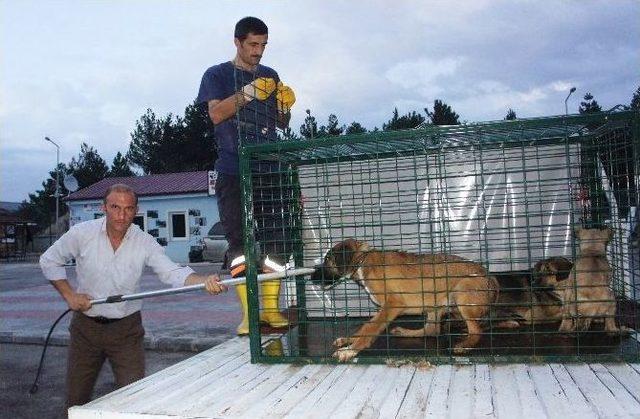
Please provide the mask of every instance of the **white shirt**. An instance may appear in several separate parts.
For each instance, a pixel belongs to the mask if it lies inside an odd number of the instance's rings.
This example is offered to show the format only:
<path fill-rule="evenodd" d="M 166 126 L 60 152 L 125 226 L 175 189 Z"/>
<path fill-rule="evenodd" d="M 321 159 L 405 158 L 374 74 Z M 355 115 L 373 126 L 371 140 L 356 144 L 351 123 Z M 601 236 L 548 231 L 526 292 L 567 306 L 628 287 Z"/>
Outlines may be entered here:
<path fill-rule="evenodd" d="M 186 279 L 194 271 L 189 267 L 181 267 L 169 259 L 161 245 L 150 235 L 142 231 L 136 224 L 132 224 L 127 231 L 118 249 L 114 252 L 106 231 L 106 217 L 76 224 L 49 248 L 40 258 L 40 265 L 43 273 L 48 280 L 53 281 L 67 279 L 64 264 L 75 257 L 78 286 L 76 292 L 87 294 L 93 299 L 103 298 L 113 295 L 124 295 L 138 292 L 140 279 L 145 266 L 150 266 L 162 281 L 175 287 L 183 286 Z M 102 316 L 110 318 L 122 318 L 140 310 L 142 306 L 142 300 L 136 300 L 117 303 L 94 305 L 84 313 L 90 316 Z"/>

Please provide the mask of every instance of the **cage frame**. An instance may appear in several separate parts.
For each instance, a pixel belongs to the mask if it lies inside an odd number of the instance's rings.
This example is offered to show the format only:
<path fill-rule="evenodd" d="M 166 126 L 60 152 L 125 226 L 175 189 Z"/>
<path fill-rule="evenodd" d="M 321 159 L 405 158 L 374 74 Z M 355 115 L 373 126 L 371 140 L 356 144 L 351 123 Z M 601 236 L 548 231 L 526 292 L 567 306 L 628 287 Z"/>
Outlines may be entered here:
<path fill-rule="evenodd" d="M 318 138 L 300 141 L 290 140 L 259 144 L 243 144 L 239 149 L 242 197 L 244 250 L 248 260 L 257 260 L 255 237 L 253 231 L 253 208 L 251 162 L 255 160 L 273 160 L 285 164 L 298 198 L 300 191 L 297 168 L 309 165 L 351 161 L 369 160 L 373 154 L 378 159 L 442 153 L 443 151 L 479 148 L 483 150 L 553 144 L 578 144 L 595 137 L 593 132 L 589 132 L 585 127 L 597 125 L 630 123 L 633 143 L 638 146 L 634 149 L 640 154 L 640 111 L 622 110 L 576 115 L 567 115 L 500 121 L 481 122 L 449 126 L 426 125 L 412 130 L 388 131 Z M 535 362 L 614 362 L 618 361 L 639 362 L 640 354 L 589 354 L 581 353 L 574 355 L 472 355 L 402 356 L 402 362 L 428 362 L 432 364 L 461 364 Z M 249 262 L 246 273 L 249 305 L 250 354 L 252 363 L 306 363 L 335 364 L 339 362 L 330 356 L 312 356 L 303 354 L 296 357 L 264 355 L 259 320 L 258 274 L 256 265 Z M 306 327 L 304 280 L 299 278 L 295 282 L 299 330 Z M 293 230 L 295 235 L 293 255 L 297 267 L 302 265 L 301 215 L 298 211 L 297 222 Z M 360 354 L 353 362 L 368 364 L 393 363 L 396 357 L 369 356 Z M 479 138 L 474 142 L 455 142 L 443 143 L 442 138 L 457 136 L 464 138 Z M 636 192 L 636 201 L 640 180 L 640 163 L 637 157 L 634 162 Z M 525 138 L 521 135 L 508 136 L 509 132 L 526 133 Z M 309 151 L 309 141 L 313 141 L 314 151 Z M 635 338 L 640 341 L 639 331 L 635 331 Z M 324 154 L 316 149 L 327 150 Z M 599 214 L 591 215 L 597 220 Z M 493 136 L 486 136 L 499 131 Z"/>

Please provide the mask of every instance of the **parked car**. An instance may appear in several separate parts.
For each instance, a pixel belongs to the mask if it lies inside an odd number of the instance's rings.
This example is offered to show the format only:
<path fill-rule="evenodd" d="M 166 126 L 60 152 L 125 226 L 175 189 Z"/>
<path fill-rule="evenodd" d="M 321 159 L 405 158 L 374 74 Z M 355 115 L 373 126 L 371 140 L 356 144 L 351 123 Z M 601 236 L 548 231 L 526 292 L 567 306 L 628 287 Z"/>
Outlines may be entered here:
<path fill-rule="evenodd" d="M 224 235 L 224 230 L 221 222 L 216 222 L 211 228 L 205 237 L 203 237 L 203 252 L 202 256 L 205 261 L 220 262 L 225 262 L 225 257 L 228 246 L 228 244 Z"/>

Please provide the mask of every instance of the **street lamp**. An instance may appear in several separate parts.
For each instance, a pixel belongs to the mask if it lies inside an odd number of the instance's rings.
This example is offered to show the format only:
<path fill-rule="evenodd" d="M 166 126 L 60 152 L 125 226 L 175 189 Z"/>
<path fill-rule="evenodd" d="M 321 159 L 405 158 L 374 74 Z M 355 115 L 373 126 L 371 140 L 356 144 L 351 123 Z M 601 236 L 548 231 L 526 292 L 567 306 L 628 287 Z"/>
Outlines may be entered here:
<path fill-rule="evenodd" d="M 59 236 L 58 218 L 59 216 L 59 198 L 60 194 L 59 183 L 59 145 L 52 140 L 48 137 L 44 137 L 45 141 L 52 143 L 56 148 L 56 187 L 54 196 L 56 200 L 56 217 L 55 221 L 56 229 L 56 240 Z"/>
<path fill-rule="evenodd" d="M 576 91 L 576 87 L 571 87 L 569 92 L 565 100 L 565 116 L 568 116 L 568 107 L 567 102 L 572 93 Z"/>

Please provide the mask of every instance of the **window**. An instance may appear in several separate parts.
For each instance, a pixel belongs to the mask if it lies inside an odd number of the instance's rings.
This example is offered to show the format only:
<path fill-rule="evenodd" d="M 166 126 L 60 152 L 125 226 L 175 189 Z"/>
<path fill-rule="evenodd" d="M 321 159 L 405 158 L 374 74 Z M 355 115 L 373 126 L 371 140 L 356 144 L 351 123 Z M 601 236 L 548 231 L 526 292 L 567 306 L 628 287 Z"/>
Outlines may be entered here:
<path fill-rule="evenodd" d="M 186 212 L 177 212 L 175 213 L 170 213 L 169 216 L 171 227 L 170 225 L 171 237 L 173 239 L 187 239 L 187 221 Z"/>
<path fill-rule="evenodd" d="M 143 214 L 139 214 L 135 216 L 133 220 L 133 223 L 139 226 L 141 230 L 145 231 L 145 227 L 144 216 Z"/>

